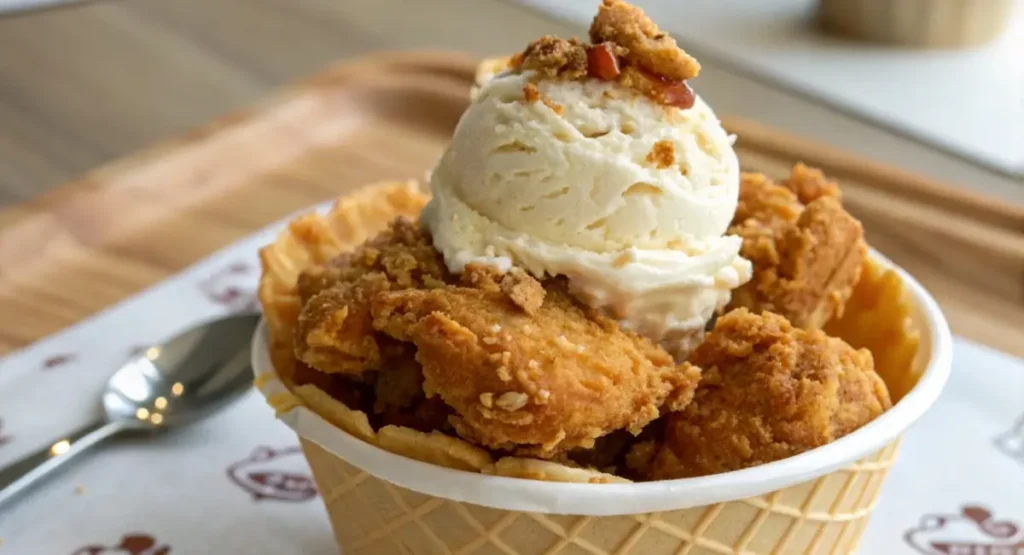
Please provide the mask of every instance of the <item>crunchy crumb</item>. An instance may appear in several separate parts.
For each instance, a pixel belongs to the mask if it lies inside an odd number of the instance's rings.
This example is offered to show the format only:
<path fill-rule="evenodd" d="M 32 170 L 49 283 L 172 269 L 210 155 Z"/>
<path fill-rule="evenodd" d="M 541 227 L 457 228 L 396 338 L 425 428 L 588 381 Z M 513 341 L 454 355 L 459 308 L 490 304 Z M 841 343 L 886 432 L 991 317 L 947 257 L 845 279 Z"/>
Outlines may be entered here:
<path fill-rule="evenodd" d="M 652 72 L 676 80 L 686 80 L 696 77 L 700 70 L 700 64 L 677 45 L 676 41 L 665 33 L 639 8 L 620 0 L 604 0 L 590 28 L 589 35 L 593 43 L 611 42 L 627 50 L 625 57 Z"/>
<path fill-rule="evenodd" d="M 535 102 L 541 99 L 541 95 L 537 86 L 533 83 L 527 83 L 523 88 L 524 101 L 529 102 Z"/>
<path fill-rule="evenodd" d="M 513 58 L 514 67 L 535 71 L 546 77 L 556 77 L 571 80 L 582 78 L 588 74 L 588 63 L 586 46 L 575 38 L 567 40 L 548 35 L 534 41 L 529 44 L 520 56 Z"/>
<path fill-rule="evenodd" d="M 500 396 L 494 403 L 498 407 L 508 412 L 513 412 L 518 410 L 525 406 L 528 402 L 528 397 L 526 394 L 518 392 L 506 392 Z"/>
<path fill-rule="evenodd" d="M 85 492 L 85 487 L 81 485 L 80 485 L 76 487 L 74 491 L 76 495 L 83 495 Z"/>
<path fill-rule="evenodd" d="M 487 408 L 492 408 L 494 403 L 493 402 L 493 393 L 487 392 L 480 394 L 479 399 L 482 405 Z"/>
<path fill-rule="evenodd" d="M 545 290 L 539 281 L 520 268 L 511 268 L 502 278 L 499 285 L 502 292 L 517 306 L 530 316 L 536 313 L 542 305 L 545 295 Z"/>
<path fill-rule="evenodd" d="M 699 74 L 700 64 L 679 47 L 673 39 L 661 30 L 638 8 L 619 0 L 605 0 L 593 21 L 590 31 L 591 44 L 586 44 L 574 38 L 566 40 L 551 36 L 545 36 L 529 44 L 522 53 L 511 58 L 512 70 L 533 70 L 542 78 L 574 80 L 592 77 L 607 81 L 615 81 L 627 88 L 632 88 L 666 107 L 691 108 L 696 97 L 685 81 Z M 537 91 L 523 88 L 528 101 L 541 100 L 557 113 L 562 113 L 562 106 L 540 97 Z"/>
<path fill-rule="evenodd" d="M 675 148 L 671 140 L 663 139 L 656 142 L 646 157 L 646 161 L 659 169 L 664 169 L 675 165 Z"/>
<path fill-rule="evenodd" d="M 562 115 L 564 112 L 564 107 L 561 105 L 554 102 L 547 97 L 543 97 L 541 101 L 546 106 L 557 114 Z"/>
<path fill-rule="evenodd" d="M 797 163 L 792 169 L 790 177 L 782 182 L 782 185 L 792 191 L 797 197 L 799 202 L 806 205 L 821 197 L 826 196 L 840 198 L 840 189 L 836 182 L 828 179 L 821 170 L 807 166 L 802 163 Z"/>
<path fill-rule="evenodd" d="M 561 105 L 554 102 L 548 98 L 542 95 L 537 87 L 534 83 L 527 83 L 523 88 L 524 101 L 531 103 L 539 101 L 556 113 L 560 115 L 564 113 L 564 107 Z"/>
<path fill-rule="evenodd" d="M 296 358 L 323 373 L 359 373 L 380 369 L 383 358 L 380 334 L 374 333 L 370 319 L 369 303 L 371 298 L 382 291 L 404 288 L 433 288 L 433 283 L 451 279 L 442 257 L 434 249 L 426 232 L 415 222 L 404 218 L 393 221 L 388 229 L 355 250 L 299 274 L 297 285 L 302 303 L 294 343 Z"/>

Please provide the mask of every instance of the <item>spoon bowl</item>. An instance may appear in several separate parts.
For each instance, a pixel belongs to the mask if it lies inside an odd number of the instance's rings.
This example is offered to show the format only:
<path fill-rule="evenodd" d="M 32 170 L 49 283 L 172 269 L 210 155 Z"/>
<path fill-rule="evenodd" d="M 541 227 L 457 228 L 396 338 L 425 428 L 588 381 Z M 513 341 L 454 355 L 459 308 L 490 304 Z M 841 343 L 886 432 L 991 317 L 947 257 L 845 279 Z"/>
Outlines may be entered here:
<path fill-rule="evenodd" d="M 107 420 L 124 421 L 132 426 L 166 427 L 184 424 L 204 417 L 251 389 L 252 379 L 247 345 L 258 320 L 258 315 L 241 315 L 226 318 L 188 330 L 162 345 L 149 348 L 140 356 L 124 365 L 109 379 L 102 401 Z"/>
<path fill-rule="evenodd" d="M 123 432 L 135 430 L 156 430 L 189 423 L 206 417 L 252 390 L 252 373 L 250 359 L 250 340 L 259 321 L 258 313 L 231 316 L 199 325 L 178 335 L 161 345 L 150 347 L 142 355 L 127 362 L 110 378 L 102 396 L 103 418 L 0 470 L 0 506 L 35 483 L 70 459 L 104 440 Z"/>

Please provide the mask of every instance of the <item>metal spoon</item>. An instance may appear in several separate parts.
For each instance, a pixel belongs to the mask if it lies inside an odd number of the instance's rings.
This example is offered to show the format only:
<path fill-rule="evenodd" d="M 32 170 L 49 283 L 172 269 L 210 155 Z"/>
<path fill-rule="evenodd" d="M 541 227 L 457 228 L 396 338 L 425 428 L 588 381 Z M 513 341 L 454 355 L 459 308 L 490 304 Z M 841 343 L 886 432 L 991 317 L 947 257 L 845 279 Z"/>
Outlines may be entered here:
<path fill-rule="evenodd" d="M 164 344 L 148 348 L 144 354 L 121 367 L 108 381 L 102 399 L 103 415 L 99 420 L 0 470 L 0 505 L 17 495 L 72 458 L 104 440 L 125 432 L 153 431 L 189 423 L 209 415 L 251 389 L 250 341 L 259 319 L 257 313 L 227 317 L 200 325 L 175 337 Z"/>

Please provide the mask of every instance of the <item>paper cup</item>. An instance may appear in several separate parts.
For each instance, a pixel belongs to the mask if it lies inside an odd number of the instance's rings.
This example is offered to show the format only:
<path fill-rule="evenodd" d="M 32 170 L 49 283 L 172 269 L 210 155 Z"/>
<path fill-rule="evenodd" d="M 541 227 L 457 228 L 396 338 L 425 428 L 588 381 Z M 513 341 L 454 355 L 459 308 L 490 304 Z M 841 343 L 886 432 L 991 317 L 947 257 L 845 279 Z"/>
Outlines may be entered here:
<path fill-rule="evenodd" d="M 705 477 L 651 482 L 594 484 L 548 482 L 465 472 L 416 461 L 384 450 L 349 435 L 305 407 L 278 380 L 269 356 L 264 328 L 258 329 L 253 341 L 253 363 L 258 386 L 284 422 L 297 432 L 344 555 L 425 554 L 655 554 L 668 553 L 708 554 L 849 553 L 855 549 L 889 468 L 895 461 L 899 437 L 934 403 L 950 373 L 952 340 L 944 318 L 933 298 L 906 273 L 895 267 L 911 296 L 912 318 L 920 336 L 917 383 L 892 408 L 862 428 L 830 444 L 789 458 L 747 469 Z M 892 265 L 873 250 L 872 258 L 882 266 Z"/>

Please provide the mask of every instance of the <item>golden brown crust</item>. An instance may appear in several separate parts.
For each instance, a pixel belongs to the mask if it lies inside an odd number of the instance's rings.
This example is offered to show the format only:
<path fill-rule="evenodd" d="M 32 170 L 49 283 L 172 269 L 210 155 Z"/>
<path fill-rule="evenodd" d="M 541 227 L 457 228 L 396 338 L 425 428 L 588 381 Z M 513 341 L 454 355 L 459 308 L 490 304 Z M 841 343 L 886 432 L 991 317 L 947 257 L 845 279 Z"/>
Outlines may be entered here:
<path fill-rule="evenodd" d="M 792 191 L 796 196 L 799 202 L 806 205 L 821 197 L 828 196 L 839 199 L 841 195 L 838 183 L 827 178 L 821 170 L 807 166 L 802 163 L 797 163 L 792 169 L 790 177 L 783 181 L 782 185 Z"/>
<path fill-rule="evenodd" d="M 453 423 L 460 436 L 487 447 L 547 458 L 576 447 L 591 447 L 595 439 L 615 430 L 626 429 L 635 434 L 660 414 L 662 406 L 675 410 L 688 403 L 700 374 L 693 368 L 676 366 L 669 355 L 647 340 L 621 330 L 616 322 L 579 305 L 558 281 L 547 284 L 543 304 L 530 316 L 496 286 L 492 268 L 471 265 L 463 276 L 463 285 L 431 290 L 408 289 L 380 294 L 373 304 L 374 326 L 395 338 L 415 344 L 428 390 L 437 392 L 458 414 Z M 520 283 L 534 279 L 524 275 Z"/>
<path fill-rule="evenodd" d="M 440 287 L 451 278 L 441 258 L 418 224 L 400 217 L 386 230 L 352 252 L 305 271 L 299 276 L 298 283 L 303 298 L 309 296 L 300 313 L 295 338 L 295 352 L 297 359 L 322 372 L 358 373 L 381 368 L 379 339 L 371 324 L 370 301 L 381 292 L 393 289 L 417 287 L 425 288 Z"/>
<path fill-rule="evenodd" d="M 768 313 L 756 315 L 742 308 L 722 316 L 701 346 L 691 355 L 691 362 L 703 369 L 703 379 L 692 403 L 682 411 L 668 416 L 664 441 L 651 458 L 650 446 L 638 447 L 633 462 L 640 465 L 650 459 L 649 477 L 656 479 L 692 477 L 730 471 L 779 460 L 828 443 L 866 424 L 892 405 L 884 383 L 874 370 L 871 355 L 867 350 L 856 350 L 841 340 L 829 337 L 819 330 L 806 331 L 794 327 L 783 317 Z"/>
<path fill-rule="evenodd" d="M 859 277 L 867 252 L 861 224 L 843 209 L 836 195 L 828 194 L 828 181 L 807 178 L 811 171 L 799 165 L 790 181 L 807 198 L 815 198 L 806 206 L 801 204 L 796 193 L 759 174 L 742 174 L 738 209 L 729 233 L 743 238 L 741 255 L 753 263 L 753 279 L 733 292 L 730 308 L 746 307 L 756 312 L 765 311 L 781 314 L 800 328 L 819 328 L 834 317 L 841 315 Z"/>
<path fill-rule="evenodd" d="M 633 6 L 621 0 L 604 0 L 590 28 L 590 41 L 596 44 L 608 42 L 613 43 L 625 49 L 624 57 L 651 72 L 671 79 L 681 81 L 697 77 L 700 70 L 699 62 L 680 48 L 672 37 L 662 31 L 639 7 Z"/>
<path fill-rule="evenodd" d="M 429 200 L 414 181 L 400 182 L 384 182 L 371 184 L 339 199 L 327 214 L 305 214 L 291 221 L 272 243 L 260 249 L 261 271 L 258 293 L 267 327 L 271 358 L 280 375 L 287 381 L 297 368 L 292 341 L 302 302 L 299 296 L 297 280 L 300 273 L 355 247 L 385 227 L 395 216 L 416 216 Z"/>

